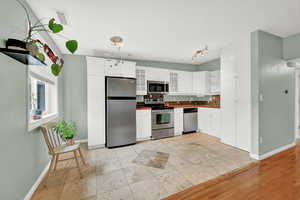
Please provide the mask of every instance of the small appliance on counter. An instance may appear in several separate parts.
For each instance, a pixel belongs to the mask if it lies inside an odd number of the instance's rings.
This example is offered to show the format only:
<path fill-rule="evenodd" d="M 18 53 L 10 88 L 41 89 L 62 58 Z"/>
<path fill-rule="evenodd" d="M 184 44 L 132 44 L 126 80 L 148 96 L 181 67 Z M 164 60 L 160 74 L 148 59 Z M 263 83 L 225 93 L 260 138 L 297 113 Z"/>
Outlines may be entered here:
<path fill-rule="evenodd" d="M 126 78 L 106 77 L 106 146 L 110 148 L 113 147 L 117 147 L 136 143 L 136 80 L 132 78 Z"/>

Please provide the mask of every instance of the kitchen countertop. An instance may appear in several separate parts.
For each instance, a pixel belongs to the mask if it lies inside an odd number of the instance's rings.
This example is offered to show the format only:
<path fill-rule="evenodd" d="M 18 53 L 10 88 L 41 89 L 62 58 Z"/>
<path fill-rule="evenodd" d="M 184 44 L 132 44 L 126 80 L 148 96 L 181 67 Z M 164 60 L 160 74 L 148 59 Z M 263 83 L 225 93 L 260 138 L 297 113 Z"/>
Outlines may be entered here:
<path fill-rule="evenodd" d="M 183 105 L 169 105 L 170 107 L 177 108 L 193 108 L 197 107 L 212 108 L 219 108 L 217 109 L 221 108 L 219 106 L 203 105 L 186 104 L 181 104 Z M 135 109 L 138 110 L 147 110 L 151 109 L 151 107 L 143 106 L 139 106 Z"/>
<path fill-rule="evenodd" d="M 170 107 L 179 108 L 193 108 L 197 107 L 212 108 L 220 108 L 220 106 L 205 105 L 200 105 L 188 104 L 185 104 L 181 105 L 169 105 Z"/>
<path fill-rule="evenodd" d="M 138 106 L 137 108 L 136 106 L 136 110 L 151 110 L 151 107 L 141 106 L 143 107 Z"/>

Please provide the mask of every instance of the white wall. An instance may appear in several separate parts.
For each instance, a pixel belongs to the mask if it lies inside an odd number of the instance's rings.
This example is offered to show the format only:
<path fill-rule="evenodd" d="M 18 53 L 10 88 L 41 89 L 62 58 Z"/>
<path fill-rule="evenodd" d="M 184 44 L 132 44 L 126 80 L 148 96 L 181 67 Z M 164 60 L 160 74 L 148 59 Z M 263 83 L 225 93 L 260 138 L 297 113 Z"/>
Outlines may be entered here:
<path fill-rule="evenodd" d="M 251 142 L 251 78 L 250 47 L 250 34 L 237 40 L 222 50 L 221 55 L 221 92 L 222 96 L 221 101 L 221 115 L 222 119 L 221 130 L 221 141 L 225 143 L 250 152 Z"/>

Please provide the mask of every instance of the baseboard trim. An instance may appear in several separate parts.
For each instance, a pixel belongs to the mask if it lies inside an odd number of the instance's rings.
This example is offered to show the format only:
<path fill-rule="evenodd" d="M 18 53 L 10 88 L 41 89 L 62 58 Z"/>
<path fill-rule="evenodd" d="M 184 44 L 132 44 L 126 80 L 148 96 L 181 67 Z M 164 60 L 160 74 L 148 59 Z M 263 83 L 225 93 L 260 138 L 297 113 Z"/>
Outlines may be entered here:
<path fill-rule="evenodd" d="M 262 155 L 254 154 L 250 153 L 250 157 L 257 160 L 263 160 L 270 157 L 274 155 L 290 148 L 294 147 L 296 144 L 294 141 L 293 143 L 283 146 L 269 152 Z"/>
<path fill-rule="evenodd" d="M 93 150 L 91 149 L 96 149 L 105 147 L 105 144 L 101 144 L 99 145 L 94 145 L 88 146 L 88 149 Z"/>
<path fill-rule="evenodd" d="M 83 143 L 87 143 L 89 141 L 87 139 L 83 139 L 81 140 L 77 140 L 78 142 Z"/>
<path fill-rule="evenodd" d="M 26 196 L 25 196 L 24 200 L 30 200 L 32 197 L 34 193 L 40 184 L 47 173 L 50 166 L 50 161 L 49 161 L 45 168 L 40 175 L 33 185 L 30 189 Z M 85 140 L 77 140 L 78 142 L 83 143 L 87 143 L 87 139 L 83 139 Z"/>
<path fill-rule="evenodd" d="M 151 140 L 151 137 L 147 137 L 145 138 L 137 138 L 137 142 L 140 142 L 144 141 Z"/>
<path fill-rule="evenodd" d="M 30 189 L 26 196 L 25 196 L 24 200 L 30 200 L 32 197 L 34 193 L 40 184 L 47 173 L 50 166 L 50 161 L 49 161 L 45 168 L 40 175 L 33 185 Z"/>

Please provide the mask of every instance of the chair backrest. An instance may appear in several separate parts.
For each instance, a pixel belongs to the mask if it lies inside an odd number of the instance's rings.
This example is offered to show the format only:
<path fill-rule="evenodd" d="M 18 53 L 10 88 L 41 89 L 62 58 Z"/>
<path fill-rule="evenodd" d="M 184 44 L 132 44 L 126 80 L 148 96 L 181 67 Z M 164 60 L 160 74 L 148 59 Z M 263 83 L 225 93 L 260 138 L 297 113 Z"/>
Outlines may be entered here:
<path fill-rule="evenodd" d="M 41 127 L 45 141 L 47 145 L 49 152 L 52 155 L 54 155 L 54 148 L 55 148 L 62 145 L 62 140 L 59 134 L 55 129 L 57 122 L 51 122 L 46 124 L 41 126 Z"/>

